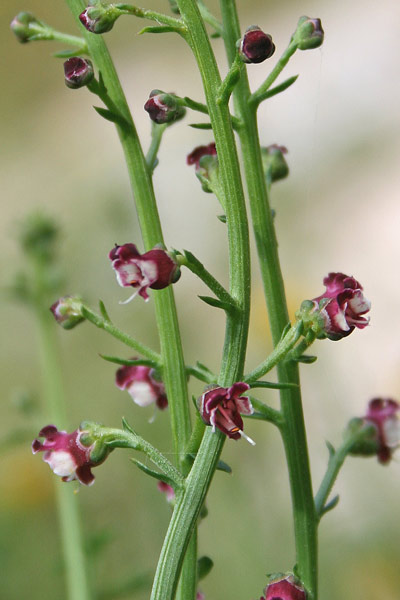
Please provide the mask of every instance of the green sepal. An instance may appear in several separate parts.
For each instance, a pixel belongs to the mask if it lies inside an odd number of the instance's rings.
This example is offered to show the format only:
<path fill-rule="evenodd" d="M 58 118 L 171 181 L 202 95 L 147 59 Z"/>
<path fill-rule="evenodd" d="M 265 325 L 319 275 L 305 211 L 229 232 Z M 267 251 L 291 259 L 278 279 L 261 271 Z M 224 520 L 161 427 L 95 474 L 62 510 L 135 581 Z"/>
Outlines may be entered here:
<path fill-rule="evenodd" d="M 138 366 L 136 365 L 144 366 L 148 366 L 152 368 L 157 368 L 157 363 L 153 361 L 146 359 L 124 359 L 117 357 L 99 354 L 100 357 L 105 360 L 112 363 L 125 366 Z"/>
<path fill-rule="evenodd" d="M 321 512 L 321 517 L 325 514 L 333 509 L 338 505 L 340 497 L 338 496 L 340 495 L 336 495 L 335 497 L 324 506 Z"/>
<path fill-rule="evenodd" d="M 175 482 L 169 477 L 146 466 L 146 465 L 134 458 L 129 459 L 141 470 L 148 475 L 152 477 L 169 485 L 174 488 L 176 486 L 176 482 Z"/>
<path fill-rule="evenodd" d="M 227 218 L 225 214 L 221 215 L 217 215 L 217 217 L 222 223 L 226 224 L 227 222 Z"/>
<path fill-rule="evenodd" d="M 99 300 L 99 306 L 100 312 L 105 321 L 111 322 L 111 320 L 106 309 L 104 302 L 101 300 Z"/>
<path fill-rule="evenodd" d="M 296 362 L 307 364 L 311 364 L 317 361 L 317 357 L 316 356 L 308 355 L 302 355 L 298 357 L 293 357 L 292 360 L 294 360 Z"/>
<path fill-rule="evenodd" d="M 280 389 L 295 389 L 299 388 L 299 385 L 294 383 L 285 383 L 261 381 L 262 380 L 259 381 L 248 381 L 248 386 L 249 384 L 251 388 L 257 388 Z"/>
<path fill-rule="evenodd" d="M 211 123 L 193 123 L 188 126 L 196 129 L 207 130 L 211 130 L 212 128 L 212 127 Z"/>
<path fill-rule="evenodd" d="M 234 308 L 235 307 L 231 304 L 226 302 L 221 301 L 218 299 L 212 297 L 206 296 L 201 296 L 199 295 L 198 297 L 207 304 L 213 307 L 215 307 L 223 310 L 227 312 L 231 312 Z"/>
<path fill-rule="evenodd" d="M 197 577 L 198 581 L 199 581 L 205 578 L 211 571 L 214 565 L 212 559 L 207 556 L 203 556 L 198 559 L 197 564 Z"/>
<path fill-rule="evenodd" d="M 155 34 L 164 33 L 174 32 L 178 33 L 182 33 L 181 29 L 177 27 L 173 27 L 168 25 L 161 25 L 159 26 L 148 26 L 144 28 L 138 32 L 138 35 L 141 35 L 145 33 L 151 33 Z"/>

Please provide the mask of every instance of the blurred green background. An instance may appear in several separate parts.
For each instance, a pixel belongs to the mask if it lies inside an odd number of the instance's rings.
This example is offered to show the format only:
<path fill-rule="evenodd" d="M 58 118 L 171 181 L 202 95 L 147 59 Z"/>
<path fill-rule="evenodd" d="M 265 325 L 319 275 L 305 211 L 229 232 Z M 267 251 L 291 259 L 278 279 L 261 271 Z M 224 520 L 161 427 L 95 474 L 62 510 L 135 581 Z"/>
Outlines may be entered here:
<path fill-rule="evenodd" d="M 273 98 L 260 108 L 260 135 L 263 144 L 280 143 L 289 148 L 290 179 L 275 186 L 272 196 L 287 291 L 292 315 L 302 300 L 322 292 L 322 278 L 329 270 L 340 270 L 359 278 L 373 304 L 371 326 L 338 343 L 323 341 L 312 348 L 319 358 L 315 365 L 302 367 L 304 400 L 314 483 L 317 487 L 326 467 L 325 439 L 338 444 L 344 424 L 354 415 L 361 415 L 371 396 L 400 397 L 398 325 L 399 285 L 400 166 L 399 2 L 393 0 L 275 2 L 239 0 L 243 29 L 255 22 L 272 35 L 280 55 L 302 13 L 321 18 L 327 39 L 320 50 L 296 53 L 284 75 L 300 74 L 298 82 L 283 95 Z M 115 242 L 141 241 L 122 154 L 112 125 L 99 118 L 92 108 L 94 97 L 86 91 L 65 88 L 61 61 L 50 56 L 62 47 L 47 42 L 19 45 L 7 27 L 16 12 L 27 10 L 59 29 L 76 34 L 75 23 L 61 0 L 3 0 L 0 8 L 1 22 L 1 185 L 3 202 L 0 263 L 3 287 L 9 284 L 23 260 L 15 240 L 20 219 L 34 209 L 42 208 L 61 225 L 60 268 L 67 283 L 62 293 L 80 293 L 94 306 L 101 297 L 118 325 L 157 349 L 152 302 L 146 304 L 139 298 L 127 307 L 118 304 L 127 294 L 117 286 L 106 255 Z M 0 477 L 0 555 L 2 600 L 40 599 L 51 591 L 52 600 L 65 599 L 51 472 L 39 458 L 31 455 L 29 443 L 11 444 L 8 440 L 15 431 L 26 431 L 30 440 L 48 420 L 42 400 L 35 325 L 28 309 L 2 295 L 1 326 L 2 435 Z M 289 495 L 282 447 L 277 433 L 268 425 L 252 421 L 245 427 L 258 446 L 228 442 L 223 457 L 233 467 L 233 476 L 217 473 L 208 500 L 209 516 L 200 525 L 200 551 L 214 558 L 215 568 L 201 586 L 209 600 L 259 598 L 268 572 L 289 569 L 294 562 Z M 321 600 L 398 600 L 400 585 L 399 459 L 383 469 L 375 460 L 349 459 L 334 490 L 341 496 L 339 507 L 324 518 L 320 530 Z M 105 541 L 91 574 L 99 591 L 154 570 L 170 512 L 155 483 L 129 463 L 129 452 L 115 452 L 96 473 L 95 487 L 81 489 L 75 497 L 81 507 L 87 544 Z M 166 133 L 154 181 L 168 246 L 191 249 L 224 283 L 227 279 L 225 227 L 215 218 L 221 212 L 214 197 L 203 194 L 192 170 L 185 165 L 185 156 L 197 145 L 211 141 L 210 133 L 192 130 L 187 125 L 200 119 L 190 114 Z M 129 356 L 130 352 L 87 323 L 70 332 L 58 331 L 70 421 L 74 428 L 84 417 L 118 427 L 122 414 L 148 439 L 169 453 L 168 413 L 162 413 L 149 425 L 152 409 L 140 409 L 114 385 L 114 366 L 101 361 L 99 353 Z M 136 36 L 143 23 L 126 17 L 106 36 L 146 149 L 151 125 L 142 107 L 151 89 L 158 88 L 202 100 L 201 84 L 189 49 L 176 36 Z M 198 359 L 218 370 L 223 337 L 222 314 L 196 299 L 205 289 L 186 271 L 175 287 L 187 363 Z M 254 259 L 254 281 L 248 367 L 254 367 L 271 348 L 257 264 Z M 261 83 L 276 58 L 248 69 L 253 87 Z M 26 393 L 35 400 L 29 414 L 18 408 Z M 137 592 L 108 598 L 148 598 L 147 588 Z M 220 39 L 214 42 L 224 72 L 224 53 Z M 167 2 L 159 0 L 145 6 L 167 11 Z M 277 393 L 259 395 L 276 407 Z M 202 386 L 192 382 L 191 392 L 199 395 Z"/>

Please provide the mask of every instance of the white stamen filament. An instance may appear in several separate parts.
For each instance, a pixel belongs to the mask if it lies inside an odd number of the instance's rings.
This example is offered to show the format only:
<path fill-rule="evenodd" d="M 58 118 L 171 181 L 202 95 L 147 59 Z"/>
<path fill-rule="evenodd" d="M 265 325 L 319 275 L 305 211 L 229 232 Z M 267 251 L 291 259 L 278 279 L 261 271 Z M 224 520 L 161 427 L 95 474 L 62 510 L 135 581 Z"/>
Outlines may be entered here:
<path fill-rule="evenodd" d="M 128 303 L 135 298 L 138 293 L 139 290 L 136 290 L 127 300 L 123 301 L 119 301 L 120 306 L 121 305 L 124 305 Z"/>

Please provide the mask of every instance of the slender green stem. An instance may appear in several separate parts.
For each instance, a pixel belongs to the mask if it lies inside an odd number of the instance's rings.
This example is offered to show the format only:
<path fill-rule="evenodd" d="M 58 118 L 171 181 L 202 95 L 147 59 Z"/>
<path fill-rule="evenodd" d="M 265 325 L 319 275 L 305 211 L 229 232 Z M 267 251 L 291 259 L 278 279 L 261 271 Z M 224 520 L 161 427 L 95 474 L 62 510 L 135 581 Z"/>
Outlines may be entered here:
<path fill-rule="evenodd" d="M 158 364 L 162 364 L 162 358 L 160 355 L 136 340 L 121 330 L 117 328 L 114 324 L 97 314 L 88 307 L 86 306 L 82 306 L 82 314 L 86 319 L 97 327 L 106 331 L 129 347 L 133 349 L 150 360 Z"/>
<path fill-rule="evenodd" d="M 181 20 L 152 10 L 144 9 L 133 5 L 125 4 L 115 4 L 116 9 L 117 9 L 123 14 L 129 15 L 154 21 L 160 24 L 166 25 L 184 34 L 186 32 L 186 28 Z"/>
<path fill-rule="evenodd" d="M 78 498 L 71 487 L 57 479 L 55 483 L 57 508 L 60 526 L 67 587 L 67 596 L 69 600 L 90 600 L 91 596 L 88 579 L 79 511 Z M 41 269 L 39 265 L 36 282 L 37 286 L 36 301 L 34 307 L 38 325 L 39 345 L 44 387 L 44 393 L 50 420 L 60 427 L 66 427 L 65 401 L 63 395 L 63 384 L 60 366 L 61 362 L 56 336 L 56 326 L 47 305 L 46 299 L 41 292 Z"/>
<path fill-rule="evenodd" d="M 272 352 L 262 364 L 245 376 L 244 381 L 249 382 L 256 381 L 283 360 L 290 350 L 291 350 L 302 335 L 303 331 L 303 325 L 301 320 L 291 327 L 287 334 L 282 338 L 279 341 Z"/>
<path fill-rule="evenodd" d="M 218 104 L 227 104 L 229 100 L 235 86 L 240 79 L 241 73 L 244 68 L 244 64 L 240 58 L 238 54 L 236 54 L 234 61 L 233 61 L 229 70 L 218 91 L 217 100 Z"/>
<path fill-rule="evenodd" d="M 218 36 L 222 36 L 222 25 L 218 20 L 209 10 L 202 0 L 197 0 L 198 7 L 202 18 L 205 22 L 213 27 Z"/>
<path fill-rule="evenodd" d="M 29 32 L 31 32 L 34 37 L 31 41 L 56 41 L 71 46 L 76 47 L 77 53 L 88 54 L 88 48 L 84 38 L 57 31 L 48 25 L 40 22 L 33 22 L 28 25 Z"/>
<path fill-rule="evenodd" d="M 160 124 L 152 123 L 152 132 L 151 143 L 148 151 L 146 155 L 146 162 L 149 169 L 153 172 L 156 166 L 158 161 L 157 157 L 163 135 L 169 124 Z"/>
<path fill-rule="evenodd" d="M 257 94 L 261 94 L 273 83 L 296 48 L 290 45 L 288 50 L 252 100 L 246 73 L 242 72 L 241 77 L 233 92 L 235 113 L 244 124 L 239 131 L 254 231 L 274 346 L 278 345 L 283 331 L 289 319 L 282 276 L 279 261 L 276 239 L 262 163 L 256 116 Z M 296 561 L 299 575 L 308 593 L 309 600 L 317 600 L 317 535 L 316 522 L 304 420 L 301 401 L 300 387 L 280 390 L 281 407 L 284 423 L 281 428 L 287 460 L 292 499 L 296 553 Z M 229 64 L 234 61 L 236 53 L 236 41 L 240 36 L 240 27 L 234 0 L 220 0 L 224 32 L 224 38 Z M 299 384 L 298 365 L 294 362 L 281 361 L 277 367 L 279 382 Z"/>
<path fill-rule="evenodd" d="M 260 86 L 248 99 L 249 104 L 254 107 L 257 107 L 263 99 L 264 100 L 267 96 L 265 95 L 289 61 L 291 57 L 296 51 L 298 46 L 296 42 L 291 41 L 288 47 L 287 47 L 268 77 L 266 79 Z"/>

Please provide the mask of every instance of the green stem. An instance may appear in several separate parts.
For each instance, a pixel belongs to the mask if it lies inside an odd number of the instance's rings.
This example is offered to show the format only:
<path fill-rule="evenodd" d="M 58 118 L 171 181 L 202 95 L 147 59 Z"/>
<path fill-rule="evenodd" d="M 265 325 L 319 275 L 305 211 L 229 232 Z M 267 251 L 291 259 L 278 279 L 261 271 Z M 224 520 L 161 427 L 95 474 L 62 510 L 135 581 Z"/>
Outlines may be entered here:
<path fill-rule="evenodd" d="M 148 168 L 152 173 L 157 165 L 157 157 L 163 135 L 169 124 L 160 124 L 152 123 L 152 128 L 151 143 L 148 151 L 146 155 L 146 161 Z"/>
<path fill-rule="evenodd" d="M 250 262 L 247 218 L 235 144 L 228 107 L 217 103 L 216 98 L 221 84 L 221 80 L 207 34 L 195 0 L 177 0 L 180 12 L 189 33 L 188 40 L 191 46 L 200 70 L 218 155 L 221 186 L 227 218 L 230 267 L 230 293 L 238 308 L 235 314 L 227 314 L 225 339 L 219 383 L 222 387 L 242 379 L 247 340 L 249 315 L 250 289 Z M 226 437 L 218 431 L 214 434 L 210 428 L 206 428 L 196 459 L 186 481 L 185 491 L 176 503 L 161 553 L 152 590 L 151 600 L 170 600 L 174 598 L 178 577 L 182 564 L 183 557 L 215 471 L 224 442 Z"/>
<path fill-rule="evenodd" d="M 289 319 L 282 276 L 279 261 L 275 231 L 269 203 L 261 156 L 256 114 L 257 102 L 257 94 L 262 93 L 273 83 L 296 48 L 291 45 L 281 60 L 253 98 L 252 103 L 247 75 L 244 71 L 233 92 L 236 116 L 244 123 L 239 132 L 249 197 L 253 226 L 274 346 L 279 344 L 282 333 Z M 281 410 L 284 421 L 281 431 L 284 443 L 288 467 L 293 510 L 296 556 L 296 561 L 299 575 L 308 593 L 309 600 L 317 600 L 317 531 L 310 470 L 300 388 L 280 390 Z M 224 40 L 229 62 L 233 63 L 236 53 L 236 41 L 240 36 L 240 27 L 234 0 L 220 0 L 224 32 Z M 298 365 L 293 362 L 281 361 L 277 367 L 279 382 L 299 384 Z"/>
<path fill-rule="evenodd" d="M 231 95 L 235 86 L 239 80 L 243 69 L 244 65 L 238 54 L 236 54 L 235 58 L 225 78 L 222 82 L 218 92 L 217 98 L 217 102 L 221 104 L 228 103 Z"/>
<path fill-rule="evenodd" d="M 222 36 L 222 25 L 218 20 L 209 10 L 202 0 L 197 0 L 198 7 L 202 18 L 204 22 L 212 26 L 215 30 L 218 36 Z"/>
<path fill-rule="evenodd" d="M 43 23 L 30 23 L 28 28 L 32 34 L 38 36 L 38 41 L 56 41 L 77 48 L 77 52 L 84 54 L 88 54 L 88 48 L 85 40 L 81 37 L 70 35 L 63 32 L 60 32 Z M 35 39 L 30 41 L 36 41 Z"/>
<path fill-rule="evenodd" d="M 90 600 L 91 596 L 87 574 L 86 563 L 79 511 L 78 500 L 72 487 L 56 479 L 55 484 L 56 498 L 66 576 L 67 590 L 67 596 L 69 600 Z M 34 306 L 38 325 L 39 345 L 44 387 L 44 393 L 49 415 L 49 419 L 60 427 L 66 427 L 65 403 L 63 395 L 63 385 L 60 366 L 61 362 L 56 336 L 56 328 L 45 299 L 40 291 L 41 283 L 41 267 L 37 271 L 37 288 L 36 301 Z"/>
<path fill-rule="evenodd" d="M 267 96 L 268 98 L 267 92 L 289 61 L 292 55 L 296 52 L 297 48 L 297 43 L 292 41 L 289 45 L 285 50 L 278 62 L 273 69 L 270 74 L 257 90 L 253 94 L 248 97 L 248 101 L 251 106 L 255 109 Z"/>
<path fill-rule="evenodd" d="M 115 4 L 115 8 L 119 10 L 123 14 L 129 15 L 154 21 L 160 24 L 166 25 L 183 34 L 187 31 L 186 30 L 181 20 L 152 10 L 144 9 L 131 5 L 119 3 L 120 4 Z"/>
<path fill-rule="evenodd" d="M 97 314 L 88 307 L 84 305 L 82 307 L 82 314 L 86 319 L 97 327 L 106 331 L 129 347 L 133 349 L 150 360 L 160 365 L 162 362 L 162 357 L 157 353 L 139 342 L 118 328 L 109 321 Z"/>

